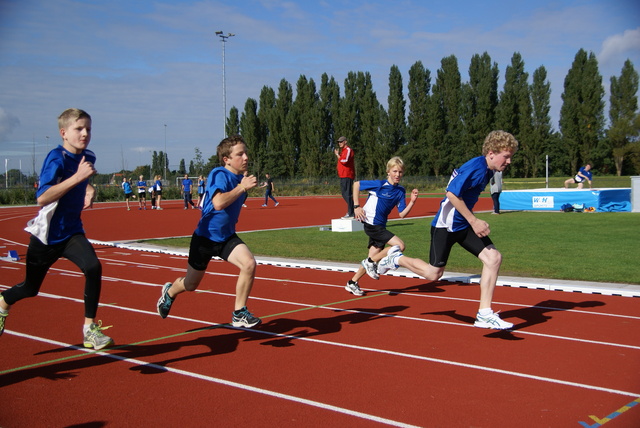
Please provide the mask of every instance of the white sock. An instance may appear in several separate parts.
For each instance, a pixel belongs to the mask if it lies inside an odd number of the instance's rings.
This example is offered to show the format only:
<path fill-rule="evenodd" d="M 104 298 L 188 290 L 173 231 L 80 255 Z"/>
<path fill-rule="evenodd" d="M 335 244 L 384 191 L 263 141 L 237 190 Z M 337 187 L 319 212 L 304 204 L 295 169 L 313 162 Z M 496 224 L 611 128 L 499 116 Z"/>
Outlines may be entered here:
<path fill-rule="evenodd" d="M 486 316 L 492 314 L 493 312 L 491 308 L 484 308 L 482 309 L 481 309 L 477 312 L 482 316 Z"/>
<path fill-rule="evenodd" d="M 91 324 L 84 324 L 83 327 L 83 334 L 85 334 L 89 331 Z"/>

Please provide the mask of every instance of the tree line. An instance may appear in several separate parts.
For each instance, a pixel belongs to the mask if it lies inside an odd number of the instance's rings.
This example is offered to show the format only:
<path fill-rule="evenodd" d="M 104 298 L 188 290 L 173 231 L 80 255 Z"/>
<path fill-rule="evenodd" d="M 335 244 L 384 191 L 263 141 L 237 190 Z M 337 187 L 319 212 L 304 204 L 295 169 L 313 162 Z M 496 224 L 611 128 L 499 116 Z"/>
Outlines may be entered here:
<path fill-rule="evenodd" d="M 442 58 L 440 68 L 433 74 L 418 60 L 410 67 L 406 101 L 401 71 L 394 64 L 389 71 L 389 92 L 386 110 L 379 101 L 368 72 L 348 72 L 342 90 L 333 77 L 322 73 L 319 89 L 314 80 L 301 74 L 295 88 L 283 78 L 276 90 L 264 85 L 257 99 L 248 98 L 241 113 L 235 105 L 230 110 L 225 129 L 226 135 L 241 134 L 247 143 L 254 175 L 269 172 L 272 176 L 284 178 L 309 178 L 335 175 L 335 158 L 333 151 L 337 139 L 344 134 L 355 152 L 358 178 L 384 176 L 386 161 L 393 155 L 402 156 L 408 166 L 407 175 L 448 176 L 452 168 L 479 154 L 485 137 L 491 130 L 502 129 L 513 134 L 520 143 L 520 150 L 508 171 L 508 176 L 525 178 L 544 176 L 546 155 L 549 155 L 551 175 L 571 175 L 583 164 L 590 162 L 600 174 L 640 174 L 640 119 L 638 113 L 638 74 L 630 60 L 625 61 L 620 76 L 611 77 L 608 128 L 605 118 L 604 88 L 595 54 L 579 49 L 565 78 L 558 130 L 552 128 L 550 114 L 550 85 L 545 67 L 539 66 L 530 78 L 520 53 L 514 53 L 505 72 L 502 90 L 498 89 L 499 67 L 486 52 L 471 58 L 467 81 L 463 83 L 456 56 Z M 183 160 L 180 166 L 187 172 L 199 173 L 198 166 L 206 174 L 209 168 L 218 164 L 214 154 L 205 164 L 200 154 L 197 164 L 192 160 L 188 172 Z"/>

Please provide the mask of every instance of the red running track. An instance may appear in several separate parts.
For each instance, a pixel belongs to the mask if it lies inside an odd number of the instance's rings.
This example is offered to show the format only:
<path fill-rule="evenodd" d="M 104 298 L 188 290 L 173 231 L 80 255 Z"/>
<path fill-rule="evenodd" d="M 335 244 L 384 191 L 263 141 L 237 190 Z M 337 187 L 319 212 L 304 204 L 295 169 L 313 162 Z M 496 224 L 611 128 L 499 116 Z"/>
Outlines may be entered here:
<path fill-rule="evenodd" d="M 22 301 L 13 308 L 0 343 L 2 354 L 0 362 L 0 427 L 63 426 L 227 426 L 246 423 L 255 426 L 335 426 L 540 427 L 593 426 L 640 427 L 640 312 L 635 298 L 498 287 L 494 307 L 517 326 L 511 333 L 472 328 L 478 297 L 478 286 L 385 276 L 378 281 L 362 281 L 368 295 L 356 298 L 342 289 L 350 273 L 259 265 L 249 308 L 264 321 L 255 329 L 229 328 L 236 271 L 229 263 L 212 262 L 199 292 L 179 296 L 169 318 L 163 320 L 154 312 L 161 284 L 184 273 L 186 257 L 96 245 L 105 272 L 99 315 L 118 346 L 100 353 L 80 350 L 83 278 L 74 265 L 63 259 L 53 266 L 38 297 Z M 164 211 L 125 211 L 122 204 L 101 204 L 83 214 L 89 238 L 103 241 L 116 241 L 191 234 L 199 215 L 195 210 L 183 211 L 178 201 L 169 201 Z M 339 198 L 282 198 L 280 207 L 260 209 L 261 200 L 251 200 L 239 223 L 239 230 L 329 224 L 328 218 L 341 216 L 343 203 Z M 0 288 L 4 289 L 23 280 L 27 234 L 20 229 L 36 211 L 34 207 L 0 209 L 0 244 L 20 252 L 20 262 L 0 261 Z M 433 214 L 435 200 L 417 205 L 414 215 Z"/>

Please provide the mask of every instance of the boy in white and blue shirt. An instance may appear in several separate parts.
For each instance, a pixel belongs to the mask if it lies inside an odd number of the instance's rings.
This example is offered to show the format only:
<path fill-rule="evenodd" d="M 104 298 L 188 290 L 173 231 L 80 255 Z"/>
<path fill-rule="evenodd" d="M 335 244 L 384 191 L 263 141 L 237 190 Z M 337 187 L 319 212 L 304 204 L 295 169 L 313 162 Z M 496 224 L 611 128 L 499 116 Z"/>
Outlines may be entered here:
<path fill-rule="evenodd" d="M 457 243 L 474 255 L 484 264 L 480 282 L 480 302 L 474 326 L 483 328 L 504 329 L 512 328 L 513 324 L 502 320 L 491 308 L 492 300 L 503 256 L 496 248 L 489 237 L 490 229 L 488 223 L 475 217 L 472 210 L 480 195 L 496 171 L 504 171 L 511 162 L 512 157 L 518 149 L 518 142 L 512 135 L 504 131 L 492 131 L 485 139 L 482 150 L 482 156 L 475 157 L 453 171 L 446 190 L 446 195 L 441 204 L 438 212 L 431 225 L 431 242 L 429 264 L 420 259 L 404 256 L 400 248 L 394 246 L 378 264 L 378 274 L 383 274 L 389 270 L 402 266 L 429 280 L 436 281 L 442 277 L 453 245 Z"/>
<path fill-rule="evenodd" d="M 95 196 L 95 190 L 88 179 L 96 173 L 95 165 L 96 157 L 92 151 L 87 149 L 91 139 L 91 116 L 86 112 L 75 107 L 64 111 L 58 118 L 59 131 L 62 139 L 62 144 L 50 151 L 43 164 L 36 196 L 38 205 L 42 207 L 37 217 L 28 223 L 27 230 L 31 235 L 26 257 L 26 272 L 24 281 L 2 292 L 0 296 L 0 335 L 2 335 L 10 307 L 23 299 L 36 296 L 39 292 L 49 269 L 59 258 L 64 257 L 78 266 L 85 276 L 84 305 L 83 343 L 85 347 L 99 350 L 113 343 L 112 339 L 101 332 L 109 327 L 103 327 L 101 322 L 95 322 L 101 290 L 102 266 L 92 246 L 86 237 L 81 218 L 82 210 L 92 206 Z"/>
<path fill-rule="evenodd" d="M 418 196 L 418 189 L 413 189 L 409 204 L 406 203 L 405 188 L 399 185 L 404 172 L 404 163 L 398 156 L 387 161 L 387 180 L 363 180 L 354 183 L 353 194 L 355 218 L 363 223 L 365 233 L 369 238 L 368 248 L 369 248 L 368 258 L 362 261 L 359 269 L 345 287 L 346 290 L 357 296 L 361 296 L 365 293 L 360 289 L 358 281 L 366 273 L 375 279 L 379 278 L 377 271 L 377 261 L 384 257 L 390 248 L 385 245 L 394 245 L 404 250 L 404 242 L 398 237 L 386 229 L 387 219 L 393 209 L 397 208 L 400 217 L 404 218 L 412 209 Z M 363 208 L 359 204 L 359 191 L 368 191 L 368 198 Z"/>

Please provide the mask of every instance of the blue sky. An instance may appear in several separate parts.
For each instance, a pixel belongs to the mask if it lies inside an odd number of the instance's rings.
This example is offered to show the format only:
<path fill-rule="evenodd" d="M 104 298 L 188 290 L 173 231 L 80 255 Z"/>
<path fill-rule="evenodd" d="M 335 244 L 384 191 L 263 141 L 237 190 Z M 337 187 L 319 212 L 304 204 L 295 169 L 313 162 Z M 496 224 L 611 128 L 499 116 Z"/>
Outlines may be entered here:
<path fill-rule="evenodd" d="M 619 75 L 625 60 L 629 58 L 640 73 L 640 7 L 635 0 L 564 1 L 560 0 L 521 1 L 339 0 L 312 1 L 248 0 L 237 2 L 210 0 L 193 1 L 49 0 L 0 0 L 0 159 L 7 159 L 9 169 L 22 167 L 22 172 L 32 173 L 34 160 L 38 172 L 45 154 L 60 141 L 55 119 L 66 107 L 85 108 L 93 117 L 93 135 L 90 147 L 98 155 L 97 169 L 101 174 L 150 163 L 150 150 L 162 151 L 166 146 L 172 170 L 184 158 L 188 164 L 197 146 L 208 159 L 223 136 L 222 43 L 214 32 L 235 33 L 225 44 L 226 105 L 243 111 L 246 98 L 258 98 L 263 85 L 276 89 L 283 78 L 294 86 L 300 75 L 315 79 L 318 86 L 323 72 L 335 78 L 343 90 L 344 79 L 350 71 L 369 71 L 380 103 L 387 104 L 389 67 L 398 65 L 406 89 L 409 67 L 419 60 L 435 75 L 444 56 L 456 55 L 463 81 L 467 81 L 470 57 L 487 52 L 500 68 L 500 87 L 514 51 L 521 54 L 530 77 L 536 68 L 545 65 L 552 88 L 552 121 L 556 130 L 564 79 L 579 48 L 596 53 L 607 94 L 611 75 Z"/>

